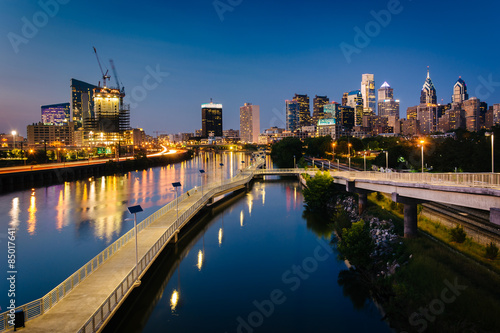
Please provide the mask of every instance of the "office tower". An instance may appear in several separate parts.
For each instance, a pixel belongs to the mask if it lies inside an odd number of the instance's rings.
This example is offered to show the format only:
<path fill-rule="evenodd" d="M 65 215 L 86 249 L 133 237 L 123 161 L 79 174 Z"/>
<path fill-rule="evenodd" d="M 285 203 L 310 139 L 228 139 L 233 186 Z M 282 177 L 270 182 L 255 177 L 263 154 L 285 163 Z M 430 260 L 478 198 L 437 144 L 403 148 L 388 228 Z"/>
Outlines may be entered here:
<path fill-rule="evenodd" d="M 394 100 L 393 90 L 387 82 L 385 82 L 378 91 L 378 108 L 379 116 L 386 116 L 384 117 L 395 116 L 399 120 L 399 100 Z"/>
<path fill-rule="evenodd" d="M 485 102 L 480 102 L 479 111 L 479 121 L 478 130 L 487 128 L 486 123 L 486 116 L 488 109 L 488 104 Z"/>
<path fill-rule="evenodd" d="M 413 106 L 415 107 L 408 107 L 407 110 L 407 117 L 406 117 L 408 120 L 413 119 L 417 119 L 417 106 Z"/>
<path fill-rule="evenodd" d="M 427 73 L 427 77 L 422 89 L 421 94 L 420 104 L 437 104 L 437 101 L 436 90 L 434 86 L 430 77 L 430 72 L 428 67 Z"/>
<path fill-rule="evenodd" d="M 206 138 L 211 137 L 223 137 L 223 132 L 222 111 L 223 107 L 222 104 L 216 104 L 212 102 L 201 105 L 202 117 L 202 137 Z"/>
<path fill-rule="evenodd" d="M 97 86 L 81 81 L 75 79 L 71 79 L 71 92 L 72 90 L 71 107 L 72 119 L 69 120 L 74 122 L 77 129 L 83 126 L 86 120 L 94 118 L 94 101 L 93 94 L 94 88 L 98 88 Z"/>
<path fill-rule="evenodd" d="M 500 104 L 494 104 L 493 107 L 493 125 L 500 125 Z"/>
<path fill-rule="evenodd" d="M 312 122 L 310 110 L 310 101 L 308 96 L 307 95 L 303 95 L 295 94 L 295 97 L 292 99 L 299 103 L 299 127 L 308 126 L 310 126 Z"/>
<path fill-rule="evenodd" d="M 416 118 L 419 122 L 419 130 L 420 134 L 427 135 L 437 131 L 438 107 L 437 105 L 429 104 L 422 104 L 417 107 L 417 118 Z"/>
<path fill-rule="evenodd" d="M 343 93 L 343 95 L 341 103 L 342 106 L 347 106 L 348 98 L 348 92 L 344 92 L 346 93 Z"/>
<path fill-rule="evenodd" d="M 327 96 L 319 96 L 317 94 L 313 100 L 313 112 L 312 125 L 316 126 L 319 120 L 324 118 L 324 105 L 328 103 L 330 101 L 329 100 Z"/>
<path fill-rule="evenodd" d="M 480 124 L 479 119 L 480 121 L 480 107 L 481 103 L 480 100 L 475 97 L 473 97 L 463 102 L 462 107 L 464 111 L 465 122 L 465 126 L 468 131 L 474 132 L 479 130 Z"/>
<path fill-rule="evenodd" d="M 299 119 L 300 107 L 298 102 L 294 100 L 286 100 L 286 130 L 288 131 L 292 131 L 292 132 L 298 129 L 299 127 Z"/>
<path fill-rule="evenodd" d="M 364 109 L 363 114 L 368 116 L 376 114 L 376 104 L 375 87 L 374 74 L 363 74 L 362 77 L 361 88 L 361 92 L 363 100 L 363 107 Z"/>
<path fill-rule="evenodd" d="M 43 105 L 41 107 L 41 123 L 48 125 L 62 125 L 68 123 L 70 120 L 70 103 L 59 103 L 61 104 Z"/>
<path fill-rule="evenodd" d="M 49 124 L 45 124 L 41 122 L 40 123 L 27 126 L 27 131 L 28 143 L 29 147 L 33 147 L 54 146 L 62 147 L 67 146 L 74 146 L 74 140 L 75 126 L 72 122 L 68 122 L 60 125 Z"/>
<path fill-rule="evenodd" d="M 339 104 L 335 102 L 331 102 L 324 105 L 323 111 L 324 113 L 324 119 L 335 119 L 337 114 L 338 114 Z"/>
<path fill-rule="evenodd" d="M 345 129 L 350 131 L 355 125 L 355 109 L 349 106 L 339 106 L 338 109 L 338 114 L 336 118 L 336 124 L 341 126 Z"/>
<path fill-rule="evenodd" d="M 354 119 L 355 125 L 361 125 L 362 123 L 362 119 L 364 112 L 363 102 L 363 98 L 360 90 L 356 90 L 348 93 L 347 100 L 347 106 L 353 108 L 354 112 Z"/>
<path fill-rule="evenodd" d="M 467 87 L 466 83 L 462 80 L 460 76 L 454 86 L 453 91 L 452 99 L 452 103 L 455 103 L 460 104 L 469 99 L 469 97 L 467 91 Z"/>
<path fill-rule="evenodd" d="M 260 107 L 257 105 L 253 105 L 250 103 L 245 103 L 244 106 L 240 107 L 240 138 L 242 142 L 251 143 L 258 143 L 258 139 L 260 132 Z"/>

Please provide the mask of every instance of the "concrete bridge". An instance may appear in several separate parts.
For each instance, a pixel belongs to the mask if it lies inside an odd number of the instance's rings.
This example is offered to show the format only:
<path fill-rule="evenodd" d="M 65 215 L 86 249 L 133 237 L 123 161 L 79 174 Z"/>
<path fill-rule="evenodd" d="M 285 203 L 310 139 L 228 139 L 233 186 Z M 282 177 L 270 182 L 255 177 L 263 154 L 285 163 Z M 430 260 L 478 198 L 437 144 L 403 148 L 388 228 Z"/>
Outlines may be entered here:
<path fill-rule="evenodd" d="M 414 237 L 417 233 L 417 204 L 429 202 L 435 202 L 449 205 L 453 205 L 489 211 L 490 215 L 490 222 L 500 225 L 500 174 L 496 173 L 396 173 L 362 172 L 328 171 L 334 178 L 334 182 L 345 187 L 346 191 L 359 194 L 359 210 L 363 211 L 367 203 L 367 194 L 374 192 L 380 192 L 390 194 L 394 202 L 404 204 L 405 237 Z M 255 176 L 274 175 L 298 175 L 305 173 L 312 175 L 317 174 L 317 169 L 265 169 L 255 171 Z"/>
<path fill-rule="evenodd" d="M 279 175 L 297 176 L 303 173 L 315 175 L 318 169 L 258 169 L 264 164 L 264 160 L 259 158 L 254 165 L 247 168 L 233 178 L 190 190 L 165 206 L 137 225 L 139 262 L 136 266 L 135 229 L 131 230 L 83 266 L 45 296 L 15 309 L 24 311 L 27 324 L 23 331 L 30 332 L 100 332 L 134 288 L 140 285 L 140 280 L 168 243 L 177 242 L 180 230 L 204 207 L 212 203 L 222 195 L 248 187 L 250 182 L 256 177 Z M 412 174 L 361 172 L 329 172 L 334 177 L 335 183 L 345 187 L 347 191 L 358 193 L 360 210 L 363 210 L 367 202 L 366 194 L 374 191 L 390 193 L 395 201 L 405 204 L 405 236 L 410 237 L 417 233 L 417 203 L 431 201 L 489 210 L 492 222 L 500 225 L 500 174 Z M 0 331 L 11 329 L 9 312 L 0 314 Z"/>

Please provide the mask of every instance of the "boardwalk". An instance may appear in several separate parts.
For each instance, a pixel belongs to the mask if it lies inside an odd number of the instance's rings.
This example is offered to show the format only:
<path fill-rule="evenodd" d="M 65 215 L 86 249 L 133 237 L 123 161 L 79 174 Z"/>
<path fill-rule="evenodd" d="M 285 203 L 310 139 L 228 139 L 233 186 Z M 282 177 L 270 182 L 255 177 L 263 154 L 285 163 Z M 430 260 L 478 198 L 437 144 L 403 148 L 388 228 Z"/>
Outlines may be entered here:
<path fill-rule="evenodd" d="M 135 235 L 133 230 L 124 235 L 43 298 L 30 303 L 22 307 L 28 320 L 23 331 L 28 332 L 90 332 L 99 331 L 133 289 L 137 279 L 142 277 L 166 245 L 171 241 L 176 241 L 178 231 L 208 203 L 216 197 L 245 187 L 252 179 L 255 168 L 263 165 L 263 160 L 231 179 L 206 185 L 203 189 L 203 196 L 201 188 L 191 190 L 158 211 L 138 225 L 138 252 L 139 264 L 136 271 L 135 266 Z M 8 329 L 8 315 L 3 313 L 0 330 Z"/>

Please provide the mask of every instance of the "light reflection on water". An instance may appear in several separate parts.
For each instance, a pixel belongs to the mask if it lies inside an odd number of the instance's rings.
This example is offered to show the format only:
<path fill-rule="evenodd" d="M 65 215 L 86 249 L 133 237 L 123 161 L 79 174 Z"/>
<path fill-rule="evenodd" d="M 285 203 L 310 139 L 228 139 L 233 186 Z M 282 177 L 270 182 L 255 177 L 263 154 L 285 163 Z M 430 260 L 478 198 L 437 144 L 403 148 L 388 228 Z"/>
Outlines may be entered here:
<path fill-rule="evenodd" d="M 30 190 L 21 191 L 0 195 L 0 216 L 6 217 L 0 220 L 0 233 L 10 227 L 17 228 L 16 246 L 19 265 L 18 276 L 19 289 L 16 298 L 16 304 L 21 305 L 43 296 L 126 232 L 132 228 L 134 222 L 125 220 L 131 216 L 127 210 L 128 206 L 140 204 L 144 210 L 138 218 L 138 223 L 174 199 L 176 193 L 172 191 L 172 182 L 180 181 L 183 185 L 179 194 L 194 187 L 220 180 L 222 174 L 224 178 L 238 173 L 240 168 L 250 165 L 250 155 L 242 153 L 200 153 L 191 160 L 176 164 L 114 176 L 92 177 L 87 179 Z M 8 304 L 7 293 L 1 293 L 0 298 L 0 308 L 5 309 Z M 6 279 L 1 278 L 0 289 L 7 290 Z M 200 176 L 199 169 L 206 170 L 204 178 Z M 220 162 L 224 164 L 224 168 L 219 167 Z"/>

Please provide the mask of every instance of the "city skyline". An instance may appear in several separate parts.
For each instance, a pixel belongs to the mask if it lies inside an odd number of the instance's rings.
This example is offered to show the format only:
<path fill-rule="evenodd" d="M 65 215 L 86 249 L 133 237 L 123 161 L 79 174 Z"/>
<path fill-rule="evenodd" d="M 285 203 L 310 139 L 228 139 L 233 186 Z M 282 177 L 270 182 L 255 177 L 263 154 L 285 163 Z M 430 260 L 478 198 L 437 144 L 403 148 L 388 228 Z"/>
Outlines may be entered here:
<path fill-rule="evenodd" d="M 212 98 L 224 105 L 224 129 L 239 128 L 239 107 L 248 101 L 260 106 L 261 129 L 273 126 L 285 127 L 285 101 L 297 94 L 326 96 L 340 104 L 343 92 L 360 89 L 360 78 L 363 73 L 374 73 L 376 90 L 386 81 L 393 87 L 400 102 L 400 117 L 404 119 L 407 108 L 418 104 L 428 65 L 437 93 L 437 102 L 450 103 L 454 85 L 460 76 L 467 82 L 468 94 L 492 105 L 500 102 L 500 76 L 495 55 L 498 48 L 488 37 L 486 31 L 495 31 L 494 13 L 500 4 L 482 0 L 473 7 L 460 0 L 453 8 L 441 3 L 402 1 L 394 8 L 395 1 L 332 4 L 314 1 L 305 6 L 300 3 L 241 2 L 226 12 L 216 8 L 212 2 L 157 4 L 155 9 L 147 7 L 116 6 L 112 3 L 100 4 L 102 10 L 96 13 L 91 2 L 85 4 L 61 1 L 46 10 L 37 3 L 28 4 L 10 0 L 0 4 L 2 41 L 0 92 L 1 132 L 9 133 L 13 129 L 25 136 L 27 125 L 39 121 L 40 106 L 71 102 L 70 78 L 97 85 L 101 74 L 91 46 L 96 46 L 104 66 L 110 70 L 109 59 L 114 59 L 120 80 L 131 99 L 131 126 L 145 129 L 149 135 L 158 130 L 170 133 L 193 132 L 200 127 L 198 106 Z M 471 27 L 456 35 L 453 28 L 456 17 L 465 16 L 465 7 Z M 291 14 L 298 8 L 303 9 L 305 22 L 299 26 L 292 25 Z M 477 45 L 484 45 L 484 52 L 480 52 L 466 41 L 472 41 Z M 30 35 L 25 22 L 38 24 Z M 262 23 L 257 28 L 251 18 L 256 16 Z M 304 41 L 300 46 L 291 42 L 301 37 Z M 345 45 L 353 46 L 352 53 L 345 53 Z M 380 13 L 390 13 L 390 17 L 381 18 Z M 332 21 L 331 12 L 338 14 Z M 424 15 L 426 23 L 420 23 Z"/>

